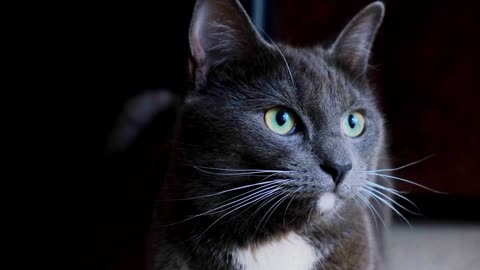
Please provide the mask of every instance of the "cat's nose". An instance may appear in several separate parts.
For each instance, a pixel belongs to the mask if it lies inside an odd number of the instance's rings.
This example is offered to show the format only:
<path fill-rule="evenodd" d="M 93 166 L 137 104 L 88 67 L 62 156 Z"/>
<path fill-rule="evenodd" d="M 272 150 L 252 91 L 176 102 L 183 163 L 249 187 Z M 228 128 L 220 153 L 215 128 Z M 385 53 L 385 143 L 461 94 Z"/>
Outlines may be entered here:
<path fill-rule="evenodd" d="M 352 169 L 352 165 L 350 164 L 345 165 L 341 165 L 333 163 L 325 163 L 320 165 L 321 168 L 327 173 L 332 176 L 332 178 L 335 184 L 338 185 L 343 181 L 348 171 Z"/>

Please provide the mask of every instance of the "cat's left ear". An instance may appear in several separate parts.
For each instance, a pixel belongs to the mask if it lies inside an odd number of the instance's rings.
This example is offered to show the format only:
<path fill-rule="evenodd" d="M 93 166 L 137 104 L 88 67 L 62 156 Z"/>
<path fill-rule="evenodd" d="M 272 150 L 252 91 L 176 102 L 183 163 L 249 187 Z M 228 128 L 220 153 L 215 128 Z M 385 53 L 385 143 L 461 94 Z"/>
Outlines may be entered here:
<path fill-rule="evenodd" d="M 367 69 L 370 52 L 376 33 L 382 22 L 385 10 L 383 2 L 378 1 L 367 6 L 362 10 L 347 24 L 329 50 L 342 64 L 344 64 L 354 72 L 359 75 L 365 73 Z"/>

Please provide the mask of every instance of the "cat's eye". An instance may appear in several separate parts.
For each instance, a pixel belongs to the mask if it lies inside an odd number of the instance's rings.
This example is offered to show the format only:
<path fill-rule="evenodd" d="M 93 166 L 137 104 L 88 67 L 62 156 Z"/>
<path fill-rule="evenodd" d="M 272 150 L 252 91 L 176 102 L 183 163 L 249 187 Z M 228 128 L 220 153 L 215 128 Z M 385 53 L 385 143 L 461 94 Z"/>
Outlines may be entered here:
<path fill-rule="evenodd" d="M 357 137 L 362 134 L 363 130 L 364 130 L 365 120 L 363 116 L 360 112 L 352 112 L 348 114 L 347 114 L 342 121 L 342 129 L 345 135 L 349 136 L 350 137 Z"/>
<path fill-rule="evenodd" d="M 293 113 L 286 109 L 279 107 L 275 107 L 268 110 L 265 114 L 264 119 L 266 124 L 269 129 L 276 133 L 281 135 L 285 135 L 293 133 L 295 129 L 296 122 Z"/>

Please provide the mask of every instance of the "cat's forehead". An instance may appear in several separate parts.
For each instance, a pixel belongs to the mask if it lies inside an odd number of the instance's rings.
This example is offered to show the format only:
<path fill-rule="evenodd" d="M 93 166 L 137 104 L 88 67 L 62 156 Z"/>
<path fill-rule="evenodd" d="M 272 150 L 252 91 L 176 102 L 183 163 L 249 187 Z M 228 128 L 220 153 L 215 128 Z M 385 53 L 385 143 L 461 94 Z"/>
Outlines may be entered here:
<path fill-rule="evenodd" d="M 292 84 L 289 88 L 295 94 L 296 100 L 305 109 L 333 107 L 340 109 L 350 106 L 361 99 L 361 94 L 358 90 L 358 84 L 350 78 L 347 73 L 338 66 L 334 62 L 326 51 L 319 47 L 302 49 L 286 47 L 282 47 L 285 57 L 285 70 L 287 65 L 291 72 L 291 78 Z M 283 69 L 280 65 L 279 69 Z"/>

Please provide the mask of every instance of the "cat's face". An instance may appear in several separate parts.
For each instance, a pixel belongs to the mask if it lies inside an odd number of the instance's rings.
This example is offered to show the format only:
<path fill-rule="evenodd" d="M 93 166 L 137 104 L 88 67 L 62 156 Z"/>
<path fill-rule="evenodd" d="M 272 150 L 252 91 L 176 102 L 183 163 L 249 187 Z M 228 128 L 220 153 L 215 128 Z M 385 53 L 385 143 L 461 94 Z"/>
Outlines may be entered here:
<path fill-rule="evenodd" d="M 360 13 L 345 29 L 331 48 L 296 49 L 285 46 L 278 47 L 266 43 L 253 28 L 238 4 L 227 1 L 220 5 L 215 1 L 199 1 L 192 23 L 191 42 L 196 88 L 187 99 L 183 113 L 183 120 L 185 151 L 185 164 L 192 166 L 190 177 L 186 184 L 189 196 L 199 196 L 220 193 L 198 203 L 198 207 L 207 212 L 229 202 L 245 199 L 238 204 L 230 204 L 216 211 L 227 209 L 237 211 L 232 206 L 252 206 L 252 212 L 263 202 L 272 199 L 267 205 L 265 210 L 278 207 L 287 213 L 287 202 L 292 206 L 288 212 L 292 215 L 305 217 L 312 214 L 323 216 L 333 212 L 356 194 L 366 177 L 365 171 L 375 169 L 383 143 L 383 122 L 364 75 L 373 37 L 383 15 L 383 6 L 371 6 Z"/>

